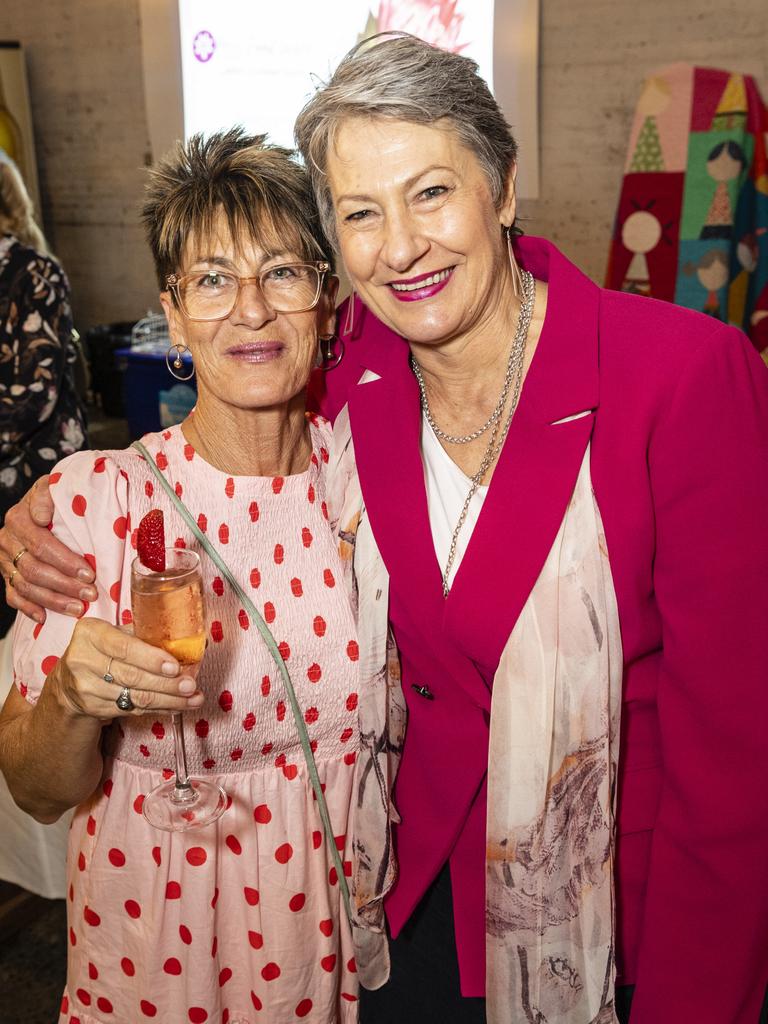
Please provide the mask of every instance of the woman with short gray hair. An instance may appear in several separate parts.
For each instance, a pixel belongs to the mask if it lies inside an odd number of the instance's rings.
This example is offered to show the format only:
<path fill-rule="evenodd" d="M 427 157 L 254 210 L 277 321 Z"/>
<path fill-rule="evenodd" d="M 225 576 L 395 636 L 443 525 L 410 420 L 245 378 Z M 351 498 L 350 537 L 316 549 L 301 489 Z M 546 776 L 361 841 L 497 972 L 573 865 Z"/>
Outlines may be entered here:
<path fill-rule="evenodd" d="M 600 290 L 544 239 L 517 237 L 515 196 L 516 144 L 502 113 L 472 61 L 404 36 L 353 49 L 298 116 L 296 130 L 327 232 L 336 241 L 354 291 L 346 312 L 346 356 L 318 396 L 325 413 L 350 422 L 364 504 L 390 577 L 390 616 L 401 655 L 410 722 L 395 797 L 402 820 L 396 830 L 400 877 L 386 897 L 393 965 L 390 985 L 361 997 L 363 1023 L 431 1020 L 589 1024 L 625 1020 L 632 997 L 632 1024 L 678 1024 L 683 1020 L 755 1024 L 768 975 L 763 952 L 768 945 L 768 800 L 752 766 L 761 755 L 768 699 L 754 610 L 768 598 L 768 537 L 760 520 L 768 498 L 768 379 L 759 358 L 739 331 L 664 304 Z"/>

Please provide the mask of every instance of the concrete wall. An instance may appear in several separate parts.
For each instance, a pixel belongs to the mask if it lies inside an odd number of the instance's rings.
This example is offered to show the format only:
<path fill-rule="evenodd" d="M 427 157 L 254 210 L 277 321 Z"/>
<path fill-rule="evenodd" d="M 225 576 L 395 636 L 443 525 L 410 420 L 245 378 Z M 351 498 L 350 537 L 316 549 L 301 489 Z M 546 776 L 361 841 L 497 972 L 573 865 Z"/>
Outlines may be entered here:
<path fill-rule="evenodd" d="M 142 167 L 150 157 L 143 90 L 138 0 L 6 0 L 0 14 L 0 37 L 18 39 L 26 46 L 46 229 L 72 280 L 77 319 L 81 330 L 94 323 L 139 317 L 156 299 L 155 280 L 135 212 L 142 188 Z M 520 204 L 528 232 L 549 236 L 598 281 L 602 281 L 631 123 L 642 80 L 651 68 L 681 59 L 755 74 L 768 100 L 768 3 L 764 0 L 744 0 L 738 5 L 709 0 L 542 0 L 541 63 L 541 199 Z"/>
<path fill-rule="evenodd" d="M 92 324 L 140 317 L 151 303 L 158 310 L 154 273 L 137 215 L 145 165 L 150 159 L 143 88 L 138 0 L 7 0 L 0 11 L 0 37 L 19 40 L 25 48 L 40 178 L 43 221 L 50 243 L 70 276 L 77 326 L 82 331 Z"/>

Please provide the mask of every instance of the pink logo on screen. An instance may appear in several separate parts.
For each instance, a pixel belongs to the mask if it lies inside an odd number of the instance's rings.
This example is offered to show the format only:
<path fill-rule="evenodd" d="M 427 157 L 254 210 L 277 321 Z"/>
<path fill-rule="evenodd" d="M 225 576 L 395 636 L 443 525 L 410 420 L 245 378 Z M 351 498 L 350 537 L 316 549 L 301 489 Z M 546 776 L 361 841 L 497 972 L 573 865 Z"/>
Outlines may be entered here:
<path fill-rule="evenodd" d="M 195 57 L 199 62 L 204 63 L 208 62 L 212 57 L 216 49 L 216 42 L 212 34 L 207 30 L 202 30 L 197 32 L 193 40 L 193 53 Z"/>
<path fill-rule="evenodd" d="M 397 31 L 406 31 L 431 44 L 453 52 L 460 52 L 467 46 L 460 39 L 464 18 L 458 9 L 460 3 L 456 0 L 381 0 L 376 20 L 378 32 Z"/>

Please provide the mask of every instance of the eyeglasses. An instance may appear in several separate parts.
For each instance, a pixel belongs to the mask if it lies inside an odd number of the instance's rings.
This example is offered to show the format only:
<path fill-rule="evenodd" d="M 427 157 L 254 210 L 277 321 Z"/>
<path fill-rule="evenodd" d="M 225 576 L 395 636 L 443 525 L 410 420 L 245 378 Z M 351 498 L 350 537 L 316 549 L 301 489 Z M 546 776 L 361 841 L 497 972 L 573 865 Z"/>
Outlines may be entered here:
<path fill-rule="evenodd" d="M 319 299 L 324 276 L 330 269 L 330 263 L 317 261 L 310 263 L 290 263 L 271 267 L 254 277 L 242 277 L 220 270 L 208 270 L 179 276 L 172 274 L 167 277 L 166 285 L 175 297 L 182 311 L 188 319 L 195 321 L 214 321 L 228 318 L 237 304 L 241 288 L 248 284 L 257 285 L 265 303 L 276 313 L 300 313 L 314 308 Z"/>

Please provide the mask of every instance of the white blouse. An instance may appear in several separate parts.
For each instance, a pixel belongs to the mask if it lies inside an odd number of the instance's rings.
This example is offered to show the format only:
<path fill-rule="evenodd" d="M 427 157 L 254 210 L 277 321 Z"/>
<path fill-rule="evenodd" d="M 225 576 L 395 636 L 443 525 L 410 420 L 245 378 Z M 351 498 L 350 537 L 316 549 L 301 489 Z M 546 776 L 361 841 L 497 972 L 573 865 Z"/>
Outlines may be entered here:
<path fill-rule="evenodd" d="M 424 414 L 422 418 L 421 448 L 431 530 L 435 552 L 442 574 L 447 563 L 453 534 L 471 485 L 471 479 L 456 465 L 442 446 Z M 460 565 L 476 524 L 488 490 L 488 485 L 480 485 L 474 494 L 468 510 L 466 519 L 458 538 L 455 557 L 447 582 L 451 586 Z"/>

